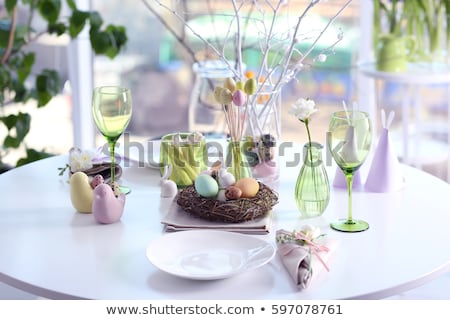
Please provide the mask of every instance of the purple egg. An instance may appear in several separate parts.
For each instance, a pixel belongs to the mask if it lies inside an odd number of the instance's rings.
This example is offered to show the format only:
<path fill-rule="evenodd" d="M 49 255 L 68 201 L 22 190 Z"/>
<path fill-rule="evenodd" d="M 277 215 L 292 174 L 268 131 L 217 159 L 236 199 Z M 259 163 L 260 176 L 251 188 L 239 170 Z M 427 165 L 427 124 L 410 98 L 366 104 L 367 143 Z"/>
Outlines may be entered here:
<path fill-rule="evenodd" d="M 246 97 L 245 93 L 241 90 L 240 91 L 239 89 L 234 92 L 232 97 L 233 103 L 237 106 L 243 106 L 245 102 L 246 98 Z"/>

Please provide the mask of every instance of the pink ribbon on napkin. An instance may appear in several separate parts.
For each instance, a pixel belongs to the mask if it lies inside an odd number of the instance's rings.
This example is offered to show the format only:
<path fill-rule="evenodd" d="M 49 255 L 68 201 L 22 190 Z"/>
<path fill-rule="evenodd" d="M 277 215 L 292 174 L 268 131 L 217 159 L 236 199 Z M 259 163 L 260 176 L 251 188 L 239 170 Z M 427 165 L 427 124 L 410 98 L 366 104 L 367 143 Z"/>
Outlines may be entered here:
<path fill-rule="evenodd" d="M 281 256 L 283 264 L 286 268 L 298 287 L 304 289 L 309 286 L 313 272 L 311 262 L 312 256 L 316 257 L 328 272 L 330 269 L 320 255 L 321 252 L 329 252 L 329 248 L 314 242 L 315 241 L 302 232 L 289 232 L 285 230 L 279 230 L 276 232 L 278 247 L 278 251 Z"/>
<path fill-rule="evenodd" d="M 314 256 L 316 256 L 321 263 L 328 272 L 330 271 L 329 267 L 327 265 L 320 255 L 319 252 L 329 252 L 329 248 L 323 245 L 318 245 L 320 244 L 315 243 L 301 232 L 295 232 L 295 237 L 297 240 L 304 241 L 303 245 L 297 244 L 293 244 L 290 246 L 286 246 L 282 249 L 280 253 L 283 255 L 288 255 L 291 251 L 299 248 L 299 246 L 303 246 L 305 245 L 308 246 Z"/>

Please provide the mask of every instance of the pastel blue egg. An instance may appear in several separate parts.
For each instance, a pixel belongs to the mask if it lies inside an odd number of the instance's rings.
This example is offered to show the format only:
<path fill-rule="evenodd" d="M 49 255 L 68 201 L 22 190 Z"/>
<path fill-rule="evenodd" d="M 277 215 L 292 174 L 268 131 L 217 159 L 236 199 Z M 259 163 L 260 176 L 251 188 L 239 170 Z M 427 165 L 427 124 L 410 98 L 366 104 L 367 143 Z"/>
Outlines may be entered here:
<path fill-rule="evenodd" d="M 219 188 L 218 184 L 215 179 L 210 176 L 206 174 L 199 174 L 195 180 L 194 186 L 197 193 L 204 197 L 214 197 L 218 194 Z"/>

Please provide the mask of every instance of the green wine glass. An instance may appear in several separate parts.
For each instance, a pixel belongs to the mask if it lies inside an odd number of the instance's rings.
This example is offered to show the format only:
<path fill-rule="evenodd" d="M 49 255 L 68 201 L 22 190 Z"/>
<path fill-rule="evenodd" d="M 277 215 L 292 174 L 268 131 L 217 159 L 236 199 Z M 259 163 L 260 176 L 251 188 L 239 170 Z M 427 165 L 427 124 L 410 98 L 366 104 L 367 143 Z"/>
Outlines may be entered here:
<path fill-rule="evenodd" d="M 372 139 L 372 134 L 371 123 L 368 113 L 361 111 L 338 111 L 331 115 L 327 140 L 328 147 L 336 163 L 343 172 L 345 176 L 348 190 L 348 215 L 346 219 L 331 223 L 332 228 L 339 231 L 350 232 L 358 232 L 363 231 L 369 228 L 369 224 L 362 220 L 354 220 L 352 214 L 352 193 L 353 175 L 361 166 L 364 162 L 370 150 Z"/>
<path fill-rule="evenodd" d="M 97 127 L 108 142 L 111 159 L 111 184 L 115 183 L 115 146 L 117 141 L 128 125 L 132 114 L 132 104 L 131 93 L 128 88 L 117 86 L 103 86 L 94 88 L 92 100 L 92 107 L 93 117 Z M 120 186 L 121 192 L 126 194 L 130 192 L 130 188 L 124 186 Z"/>

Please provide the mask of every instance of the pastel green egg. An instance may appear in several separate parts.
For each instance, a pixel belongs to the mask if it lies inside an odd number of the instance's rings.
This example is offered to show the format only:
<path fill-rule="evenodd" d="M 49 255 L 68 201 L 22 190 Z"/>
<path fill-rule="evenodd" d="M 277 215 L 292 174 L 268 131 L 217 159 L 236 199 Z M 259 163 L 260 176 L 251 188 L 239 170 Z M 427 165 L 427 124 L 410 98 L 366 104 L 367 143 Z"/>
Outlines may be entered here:
<path fill-rule="evenodd" d="M 244 90 L 244 82 L 242 81 L 237 81 L 236 84 L 235 89 L 238 90 Z"/>
<path fill-rule="evenodd" d="M 251 95 L 255 94 L 257 89 L 257 83 L 255 79 L 253 78 L 251 78 L 247 80 L 244 85 L 244 90 L 246 94 Z"/>
<path fill-rule="evenodd" d="M 209 197 L 214 197 L 218 194 L 219 190 L 219 187 L 217 181 L 209 175 L 205 174 L 199 174 L 195 180 L 194 185 L 195 189 L 197 193 L 204 197 L 211 198 Z"/>

